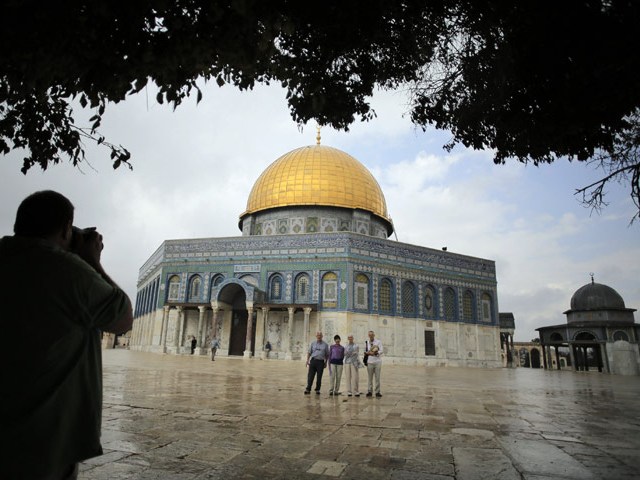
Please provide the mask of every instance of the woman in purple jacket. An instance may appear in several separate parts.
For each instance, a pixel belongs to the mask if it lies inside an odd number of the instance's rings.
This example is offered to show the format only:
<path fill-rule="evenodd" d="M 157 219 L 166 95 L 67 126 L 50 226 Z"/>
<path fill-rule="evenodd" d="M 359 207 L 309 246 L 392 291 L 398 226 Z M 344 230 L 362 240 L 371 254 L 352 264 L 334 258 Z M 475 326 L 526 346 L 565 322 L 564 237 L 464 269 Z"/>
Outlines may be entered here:
<path fill-rule="evenodd" d="M 329 363 L 329 370 L 331 381 L 331 385 L 329 395 L 340 395 L 340 385 L 343 367 L 344 353 L 344 347 L 340 343 L 341 339 L 339 335 L 334 335 L 334 344 L 330 346 Z"/>

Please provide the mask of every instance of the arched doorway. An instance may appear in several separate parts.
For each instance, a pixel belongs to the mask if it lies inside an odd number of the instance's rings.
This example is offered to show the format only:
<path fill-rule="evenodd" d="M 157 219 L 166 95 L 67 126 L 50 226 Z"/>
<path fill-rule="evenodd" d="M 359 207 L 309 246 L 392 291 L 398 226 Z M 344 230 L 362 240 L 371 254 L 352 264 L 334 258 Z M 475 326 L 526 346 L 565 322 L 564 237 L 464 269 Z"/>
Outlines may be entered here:
<path fill-rule="evenodd" d="M 603 372 L 603 362 L 599 344 L 595 336 L 589 332 L 581 332 L 576 335 L 572 346 L 576 363 L 576 369 L 578 370 L 589 371 L 590 367 L 597 367 L 598 371 Z"/>
<path fill-rule="evenodd" d="M 231 319 L 229 335 L 229 345 L 228 356 L 242 356 L 246 350 L 246 346 L 248 326 L 248 321 L 252 322 L 251 350 L 252 356 L 255 352 L 255 346 L 256 318 L 255 314 L 249 319 L 246 303 L 246 294 L 243 286 L 236 281 L 222 287 L 218 295 L 218 302 L 229 305 L 231 309 Z"/>
<path fill-rule="evenodd" d="M 540 355 L 540 351 L 536 348 L 532 348 L 530 352 L 531 369 L 532 368 L 541 368 Z"/>

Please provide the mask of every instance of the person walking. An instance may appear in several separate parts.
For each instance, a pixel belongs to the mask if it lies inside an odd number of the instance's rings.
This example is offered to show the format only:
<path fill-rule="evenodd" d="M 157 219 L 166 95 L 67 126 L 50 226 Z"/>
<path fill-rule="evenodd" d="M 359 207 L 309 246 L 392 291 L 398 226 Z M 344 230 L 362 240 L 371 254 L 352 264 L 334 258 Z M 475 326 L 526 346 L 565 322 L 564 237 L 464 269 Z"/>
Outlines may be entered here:
<path fill-rule="evenodd" d="M 211 360 L 215 362 L 215 357 L 218 349 L 220 345 L 219 340 L 215 337 L 211 340 L 210 344 L 211 352 Z"/>
<path fill-rule="evenodd" d="M 354 341 L 354 336 L 351 334 L 347 336 L 348 342 L 344 349 L 344 369 L 346 374 L 347 394 L 349 397 L 353 395 L 357 397 L 360 397 L 359 384 L 359 366 L 361 365 L 359 357 L 359 346 Z"/>
<path fill-rule="evenodd" d="M 329 395 L 340 395 L 340 386 L 343 369 L 344 351 L 345 351 L 344 347 L 340 344 L 341 340 L 340 335 L 334 335 L 334 344 L 330 346 L 329 363 L 329 370 L 331 381 L 331 385 Z"/>
<path fill-rule="evenodd" d="M 366 396 L 371 398 L 374 391 L 377 398 L 382 397 L 380 383 L 380 378 L 382 362 L 383 348 L 382 344 L 379 339 L 375 339 L 375 333 L 372 331 L 368 331 L 369 340 L 365 342 L 366 348 L 365 354 L 367 358 L 368 388 Z M 375 390 L 374 387 L 374 377 L 375 379 Z"/>
<path fill-rule="evenodd" d="M 311 343 L 308 350 L 307 355 L 306 365 L 308 369 L 307 386 L 303 394 L 309 394 L 310 392 L 315 378 L 316 379 L 315 390 L 316 394 L 320 394 L 323 370 L 326 367 L 329 356 L 329 345 L 323 341 L 323 333 L 319 330 L 316 334 L 316 340 Z"/>
<path fill-rule="evenodd" d="M 195 349 L 197 345 L 197 341 L 195 337 L 196 336 L 192 336 L 191 343 L 191 355 L 193 355 L 195 351 Z"/>

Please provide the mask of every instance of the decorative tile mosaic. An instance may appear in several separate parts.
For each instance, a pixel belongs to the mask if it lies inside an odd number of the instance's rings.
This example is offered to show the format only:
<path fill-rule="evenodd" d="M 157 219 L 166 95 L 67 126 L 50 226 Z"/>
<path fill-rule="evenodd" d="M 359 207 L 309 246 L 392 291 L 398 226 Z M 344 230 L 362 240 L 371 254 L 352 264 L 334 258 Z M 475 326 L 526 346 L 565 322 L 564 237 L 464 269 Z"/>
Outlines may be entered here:
<path fill-rule="evenodd" d="M 296 234 L 303 233 L 304 231 L 304 218 L 292 218 L 290 219 L 291 229 L 292 233 Z"/>
<path fill-rule="evenodd" d="M 337 219 L 333 218 L 321 218 L 321 232 L 329 233 L 334 232 L 336 232 L 338 228 L 337 225 Z"/>
<path fill-rule="evenodd" d="M 356 233 L 358 233 L 364 235 L 368 235 L 369 233 L 369 222 L 357 220 L 356 223 Z"/>
<path fill-rule="evenodd" d="M 319 227 L 318 224 L 318 218 L 316 217 L 308 217 L 306 220 L 306 233 L 314 233 L 318 232 Z"/>
<path fill-rule="evenodd" d="M 276 224 L 275 220 L 271 220 L 273 221 L 265 221 L 263 224 L 263 234 L 268 236 L 271 235 L 275 235 L 276 233 Z"/>

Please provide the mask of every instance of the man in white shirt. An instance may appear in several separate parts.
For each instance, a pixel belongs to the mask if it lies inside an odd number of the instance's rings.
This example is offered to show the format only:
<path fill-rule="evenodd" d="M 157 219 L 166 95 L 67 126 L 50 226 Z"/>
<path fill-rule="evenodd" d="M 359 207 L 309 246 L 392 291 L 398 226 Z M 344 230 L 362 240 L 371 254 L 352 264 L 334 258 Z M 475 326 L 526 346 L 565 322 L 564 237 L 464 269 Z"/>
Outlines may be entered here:
<path fill-rule="evenodd" d="M 380 386 L 380 375 L 382 363 L 383 347 L 381 341 L 375 338 L 375 333 L 372 331 L 368 331 L 369 340 L 365 342 L 365 354 L 367 358 L 368 388 L 366 396 L 371 398 L 374 391 L 377 398 L 381 397 Z M 373 380 L 375 376 L 375 391 L 373 387 Z"/>

